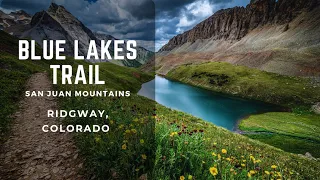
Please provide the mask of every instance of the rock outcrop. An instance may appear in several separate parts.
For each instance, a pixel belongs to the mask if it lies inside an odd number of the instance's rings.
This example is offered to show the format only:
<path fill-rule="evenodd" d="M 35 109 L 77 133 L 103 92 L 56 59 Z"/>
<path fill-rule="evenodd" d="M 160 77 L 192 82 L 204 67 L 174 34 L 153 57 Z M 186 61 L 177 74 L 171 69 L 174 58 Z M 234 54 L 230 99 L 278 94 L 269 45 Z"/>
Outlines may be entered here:
<path fill-rule="evenodd" d="M 31 20 L 31 16 L 25 12 L 26 11 L 21 10 L 14 12 L 9 13 L 11 14 L 7 14 L 0 10 L 0 29 L 3 30 L 9 28 L 13 26 L 21 25 L 25 25 L 29 24 Z"/>
<path fill-rule="evenodd" d="M 320 102 L 316 103 L 315 105 L 313 105 L 311 110 L 315 113 L 320 115 Z"/>
<path fill-rule="evenodd" d="M 167 44 L 160 49 L 160 51 L 169 51 L 188 42 L 192 43 L 199 39 L 207 39 L 211 38 L 214 40 L 230 40 L 232 41 L 241 39 L 252 30 L 260 26 L 271 24 L 287 24 L 300 14 L 302 10 L 310 11 L 320 4 L 319 0 L 252 0 L 250 4 L 246 8 L 242 7 L 237 7 L 228 9 L 220 10 L 210 17 L 197 25 L 192 29 L 176 36 L 170 40 Z"/>

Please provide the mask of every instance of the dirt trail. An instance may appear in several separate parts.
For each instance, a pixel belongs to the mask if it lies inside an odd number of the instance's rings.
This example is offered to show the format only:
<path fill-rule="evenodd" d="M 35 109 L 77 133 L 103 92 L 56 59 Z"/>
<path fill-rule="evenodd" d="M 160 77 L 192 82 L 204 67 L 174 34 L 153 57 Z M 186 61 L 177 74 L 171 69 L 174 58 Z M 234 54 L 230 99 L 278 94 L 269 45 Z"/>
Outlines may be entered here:
<path fill-rule="evenodd" d="M 0 179 L 73 179 L 84 179 L 79 173 L 82 168 L 82 162 L 78 155 L 77 149 L 72 140 L 72 135 L 67 133 L 44 133 L 42 130 L 42 126 L 46 124 L 60 124 L 57 119 L 47 117 L 47 110 L 50 109 L 54 110 L 57 109 L 57 99 L 50 97 L 24 97 L 20 104 L 20 111 L 14 114 L 15 119 L 13 123 L 11 133 L 6 143 L 5 142 L 1 148 L 0 163 Z M 43 91 L 52 90 L 52 85 L 46 73 L 37 73 L 30 78 L 27 84 L 27 90 L 32 91 Z"/>

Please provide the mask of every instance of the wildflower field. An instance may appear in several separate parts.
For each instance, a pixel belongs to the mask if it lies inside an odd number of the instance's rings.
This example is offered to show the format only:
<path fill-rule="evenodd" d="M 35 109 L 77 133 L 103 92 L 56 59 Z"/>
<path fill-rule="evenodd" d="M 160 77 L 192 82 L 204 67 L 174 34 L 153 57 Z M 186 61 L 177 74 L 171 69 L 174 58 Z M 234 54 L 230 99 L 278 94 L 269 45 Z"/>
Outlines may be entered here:
<path fill-rule="evenodd" d="M 320 174 L 320 163 L 291 153 L 286 152 L 268 145 L 231 132 L 222 128 L 214 126 L 214 125 L 181 112 L 168 109 L 159 105 L 157 106 L 156 129 L 156 142 L 157 146 L 156 159 L 154 170 L 155 179 L 317 179 Z"/>

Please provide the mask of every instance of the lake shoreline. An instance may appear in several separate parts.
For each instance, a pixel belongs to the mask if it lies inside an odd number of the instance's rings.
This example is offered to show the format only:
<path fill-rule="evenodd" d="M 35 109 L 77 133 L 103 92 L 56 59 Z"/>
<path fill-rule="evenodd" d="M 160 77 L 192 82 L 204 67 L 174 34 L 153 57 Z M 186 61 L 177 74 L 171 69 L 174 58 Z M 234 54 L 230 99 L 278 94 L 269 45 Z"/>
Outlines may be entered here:
<path fill-rule="evenodd" d="M 220 95 L 229 97 L 233 98 L 237 98 L 242 99 L 255 101 L 272 105 L 281 107 L 288 110 L 284 110 L 286 111 L 292 111 L 292 108 L 288 107 L 284 107 L 283 105 L 279 104 L 272 103 L 258 99 L 247 96 L 243 96 L 236 94 L 229 94 L 223 91 L 214 91 L 211 89 L 203 86 L 197 85 L 191 83 L 180 81 L 177 79 L 169 77 L 165 75 L 161 75 L 155 74 L 166 79 L 180 83 L 192 86 L 193 87 L 199 88 L 205 90 L 207 90 L 213 93 L 215 93 Z"/>
<path fill-rule="evenodd" d="M 271 103 L 246 96 L 242 96 L 233 94 L 229 94 L 224 92 L 213 91 L 210 89 L 199 85 L 195 85 L 191 83 L 188 83 L 180 81 L 174 78 L 171 78 L 165 75 L 161 74 L 155 74 L 161 77 L 165 78 L 169 80 L 184 84 L 190 85 L 190 86 L 206 90 L 210 91 L 214 93 L 220 94 L 220 95 L 234 98 L 238 98 L 248 100 L 252 100 L 260 102 L 265 103 L 272 105 L 279 106 L 279 108 L 283 108 L 284 109 L 277 111 L 273 111 L 276 112 L 292 112 L 292 108 L 281 106 L 283 105 L 275 104 Z M 245 135 L 245 131 L 242 131 L 239 126 L 241 122 L 242 121 L 248 118 L 253 115 L 257 115 L 262 114 L 267 112 L 258 112 L 258 113 L 245 116 L 245 117 L 238 119 L 235 126 L 231 132 L 232 132 L 243 135 L 244 133 Z"/>
<path fill-rule="evenodd" d="M 216 92 L 199 86 L 195 86 L 168 78 L 160 75 L 156 75 L 154 80 L 148 82 L 143 85 L 138 94 L 152 99 L 154 99 L 148 96 L 157 94 L 156 102 L 166 107 L 187 113 L 211 123 L 224 128 L 232 132 L 236 132 L 240 120 L 251 115 L 269 112 L 279 112 L 283 111 L 283 107 L 269 103 L 256 100 L 229 95 L 225 93 Z M 185 107 L 190 106 L 192 107 Z"/>

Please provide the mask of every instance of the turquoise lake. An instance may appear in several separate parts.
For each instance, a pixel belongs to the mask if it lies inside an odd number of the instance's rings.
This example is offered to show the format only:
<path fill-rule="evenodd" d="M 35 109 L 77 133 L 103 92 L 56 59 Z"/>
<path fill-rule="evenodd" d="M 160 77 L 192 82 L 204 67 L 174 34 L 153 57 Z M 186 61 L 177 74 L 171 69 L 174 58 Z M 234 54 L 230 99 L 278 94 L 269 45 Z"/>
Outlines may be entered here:
<path fill-rule="evenodd" d="M 216 93 L 210 91 L 167 79 L 156 75 L 155 79 L 142 85 L 142 87 L 138 93 L 138 94 L 154 100 L 160 104 L 173 109 L 181 111 L 210 122 L 218 126 L 220 126 L 232 131 L 236 130 L 237 123 L 240 119 L 253 114 L 276 111 L 280 111 L 280 107 L 262 102 L 238 98 L 233 97 Z"/>

